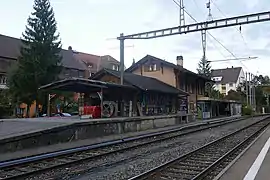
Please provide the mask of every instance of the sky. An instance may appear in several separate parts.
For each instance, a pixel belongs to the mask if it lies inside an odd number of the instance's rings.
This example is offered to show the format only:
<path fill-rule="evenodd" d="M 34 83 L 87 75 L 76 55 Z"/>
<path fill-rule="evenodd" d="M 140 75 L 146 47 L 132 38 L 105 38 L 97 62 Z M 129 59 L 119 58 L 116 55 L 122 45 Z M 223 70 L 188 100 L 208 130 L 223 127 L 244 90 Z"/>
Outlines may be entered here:
<path fill-rule="evenodd" d="M 122 33 L 126 35 L 164 28 L 174 27 L 179 25 L 179 7 L 171 0 L 50 0 L 51 4 L 54 10 L 59 32 L 62 42 L 63 48 L 66 49 L 70 46 L 77 51 L 98 55 L 110 55 L 119 60 L 120 55 L 119 42 L 116 38 Z M 207 46 L 206 57 L 211 61 L 226 59 L 248 57 L 259 57 L 256 59 L 245 61 L 236 61 L 216 62 L 211 64 L 213 69 L 242 66 L 245 71 L 257 74 L 270 75 L 269 69 L 270 65 L 270 22 L 257 23 L 241 26 L 241 32 L 238 26 L 206 31 L 216 38 L 215 39 L 207 34 Z M 125 40 L 125 66 L 129 68 L 134 58 L 136 62 L 148 54 L 176 64 L 176 56 L 182 55 L 184 58 L 184 67 L 195 72 L 203 52 L 200 32 L 187 33 L 189 34 L 177 35 L 147 40 Z M 0 0 L 0 34 L 20 38 L 32 9 L 34 0 Z M 213 19 L 217 19 L 254 13 L 269 11 L 270 4 L 270 0 L 211 0 L 211 13 Z M 206 7 L 207 0 L 184 0 L 185 10 L 195 18 L 199 22 L 206 21 L 208 16 L 208 10 Z M 190 24 L 195 22 L 185 13 L 185 23 Z"/>

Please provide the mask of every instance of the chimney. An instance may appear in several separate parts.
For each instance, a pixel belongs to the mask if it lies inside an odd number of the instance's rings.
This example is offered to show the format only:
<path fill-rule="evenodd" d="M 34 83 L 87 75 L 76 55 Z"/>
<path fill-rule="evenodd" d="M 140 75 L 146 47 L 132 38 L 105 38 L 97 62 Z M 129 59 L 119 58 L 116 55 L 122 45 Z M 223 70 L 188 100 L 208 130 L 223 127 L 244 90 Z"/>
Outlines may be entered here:
<path fill-rule="evenodd" d="M 69 45 L 68 50 L 72 50 L 72 47 L 70 46 Z"/>
<path fill-rule="evenodd" d="M 182 66 L 183 66 L 183 56 L 177 56 L 176 59 L 177 65 Z"/>

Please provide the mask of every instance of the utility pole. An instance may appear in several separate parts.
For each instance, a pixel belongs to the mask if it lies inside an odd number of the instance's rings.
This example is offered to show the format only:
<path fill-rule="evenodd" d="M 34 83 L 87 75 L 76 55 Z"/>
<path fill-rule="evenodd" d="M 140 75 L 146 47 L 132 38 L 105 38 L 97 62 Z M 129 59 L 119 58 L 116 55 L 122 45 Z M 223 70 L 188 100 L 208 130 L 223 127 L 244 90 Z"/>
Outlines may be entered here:
<path fill-rule="evenodd" d="M 203 56 L 204 65 L 206 65 L 207 61 L 206 60 L 206 49 L 207 45 L 206 38 L 206 30 L 202 30 L 201 32 L 202 40 Z M 208 10 L 208 14 L 207 21 L 211 21 L 213 18 L 212 19 L 211 8 L 211 4 L 210 0 L 206 3 L 206 7 Z"/>
<path fill-rule="evenodd" d="M 246 71 L 246 84 L 245 82 L 246 86 L 246 97 L 247 107 L 249 104 L 249 96 L 248 83 L 248 74 Z"/>
<path fill-rule="evenodd" d="M 256 110 L 256 89 L 257 83 L 256 86 L 254 88 L 254 100 L 255 112 Z"/>
<path fill-rule="evenodd" d="M 252 95 L 251 88 L 252 88 L 251 85 L 252 87 L 251 80 L 251 73 L 250 72 L 248 73 L 249 79 L 249 100 L 251 107 L 252 105 Z"/>
<path fill-rule="evenodd" d="M 124 36 L 122 32 L 120 35 L 120 80 L 121 85 L 123 85 L 124 68 L 124 40 L 125 39 L 121 38 L 122 37 Z"/>
<path fill-rule="evenodd" d="M 256 88 L 257 84 L 255 80 L 255 75 L 253 75 L 253 103 L 255 111 L 256 113 Z"/>

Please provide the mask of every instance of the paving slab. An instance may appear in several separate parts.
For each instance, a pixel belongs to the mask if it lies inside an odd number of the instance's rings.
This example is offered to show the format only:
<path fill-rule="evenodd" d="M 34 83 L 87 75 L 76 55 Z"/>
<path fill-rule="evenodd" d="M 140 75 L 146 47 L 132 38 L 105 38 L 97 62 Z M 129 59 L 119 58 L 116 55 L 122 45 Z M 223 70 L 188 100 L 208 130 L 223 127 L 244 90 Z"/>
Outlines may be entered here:
<path fill-rule="evenodd" d="M 268 149 L 261 150 L 267 145 L 267 142 L 270 138 L 270 127 L 268 127 L 260 138 L 241 156 L 223 175 L 219 180 L 268 180 L 270 179 L 269 175 L 270 165 L 270 150 Z M 265 155 L 264 157 L 262 152 L 265 150 Z"/>
<path fill-rule="evenodd" d="M 221 118 L 217 118 L 208 120 L 201 121 L 203 120 L 199 120 L 195 122 L 185 123 L 178 125 L 159 128 L 155 129 L 151 129 L 143 131 L 133 132 L 128 133 L 111 135 L 107 136 L 100 137 L 75 141 L 50 145 L 39 147 L 19 150 L 14 152 L 0 153 L 0 161 L 5 161 L 7 160 L 20 158 L 34 155 L 52 152 L 63 150 L 71 148 L 85 146 L 102 142 L 125 138 L 129 137 L 142 135 L 145 134 L 158 132 L 172 129 L 179 128 L 187 126 L 191 126 L 207 122 L 217 121 L 224 120 L 224 118 L 225 117 Z M 64 125 L 64 126 L 70 123 L 74 123 L 74 121 L 67 120 L 67 122 L 66 122 L 62 119 L 56 122 L 54 121 L 56 120 L 45 121 L 47 122 L 41 121 L 37 121 L 35 118 L 33 121 L 29 120 L 22 120 L 21 122 L 17 122 L 18 120 L 9 121 L 10 124 L 14 123 L 13 129 L 17 125 L 23 125 L 18 130 L 12 131 L 14 132 L 18 131 L 18 134 L 22 132 L 26 132 L 28 130 L 32 130 L 37 127 L 38 128 L 42 127 L 40 126 L 43 124 L 44 124 L 43 128 L 47 128 L 44 126 L 50 127 L 54 125 L 57 126 Z M 30 127 L 27 127 L 28 124 L 30 124 Z M 7 131 L 6 136 L 8 135 L 8 131 L 6 130 Z M 7 126 L 11 128 L 11 125 Z M 37 124 L 41 125 L 39 126 L 35 124 Z M 225 118 L 226 119 L 228 119 L 228 117 Z"/>
<path fill-rule="evenodd" d="M 0 120 L 0 140 L 23 135 L 37 132 L 58 127 L 79 123 L 90 122 L 101 122 L 103 123 L 107 121 L 107 122 L 115 120 L 120 121 L 124 121 L 128 119 L 126 116 L 126 118 L 122 118 L 92 119 L 81 119 L 77 116 L 73 117 L 67 117 L 63 118 L 59 117 L 45 118 L 31 118 L 9 119 L 4 119 Z M 203 120 L 205 121 L 209 121 L 220 120 L 226 118 L 230 118 L 228 117 L 221 117 L 223 118 L 218 118 L 207 120 Z M 202 120 L 198 120 L 195 122 L 202 122 Z M 128 118 L 131 119 L 132 122 L 132 118 Z"/>
<path fill-rule="evenodd" d="M 72 119 L 52 119 L 38 118 L 35 118 L 31 119 L 13 119 L 1 120 L 0 123 L 0 139 L 4 139 L 16 136 L 19 136 L 23 134 L 26 134 L 34 132 L 41 131 L 45 129 L 52 128 L 60 126 L 67 125 L 73 123 Z"/>

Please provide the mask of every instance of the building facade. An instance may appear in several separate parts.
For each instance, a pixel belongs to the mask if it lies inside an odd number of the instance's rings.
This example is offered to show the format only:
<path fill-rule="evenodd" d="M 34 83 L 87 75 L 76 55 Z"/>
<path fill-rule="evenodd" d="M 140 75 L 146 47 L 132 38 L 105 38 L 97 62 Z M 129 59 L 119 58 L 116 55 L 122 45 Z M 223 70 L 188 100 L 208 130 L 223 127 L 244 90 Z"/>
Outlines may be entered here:
<path fill-rule="evenodd" d="M 120 62 L 111 56 L 109 55 L 100 56 L 86 53 L 74 51 L 70 45 L 69 50 L 71 50 L 73 53 L 75 58 L 82 63 L 87 67 L 87 78 L 92 76 L 99 71 L 104 68 L 114 70 L 119 72 Z"/>
<path fill-rule="evenodd" d="M 133 99 L 132 107 L 134 107 L 135 116 L 139 115 L 141 116 L 162 115 L 175 114 L 177 113 L 186 116 L 187 114 L 187 99 L 188 93 L 182 91 L 155 78 L 144 76 L 138 75 L 133 73 L 125 72 L 123 77 L 124 85 L 129 85 L 135 87 L 138 91 L 134 94 L 129 94 L 130 98 Z M 108 82 L 116 84 L 120 84 L 120 72 L 115 70 L 106 69 L 102 69 L 102 70 L 98 72 L 93 76 L 91 78 L 95 80 L 99 80 L 104 82 Z M 125 108 L 123 109 L 128 109 L 129 103 L 125 101 Z M 118 92 L 121 94 L 122 92 Z"/>
<path fill-rule="evenodd" d="M 176 59 L 176 64 L 171 63 L 153 56 L 147 55 L 129 68 L 125 71 L 132 73 L 144 76 L 155 78 L 161 81 L 188 93 L 189 94 L 188 99 L 188 113 L 192 113 L 197 111 L 197 102 L 200 97 L 204 97 L 205 91 L 205 84 L 211 80 L 197 74 L 184 68 L 183 65 L 183 57 L 179 55 Z"/>
<path fill-rule="evenodd" d="M 245 81 L 245 75 L 243 70 L 242 67 L 233 67 L 229 68 L 223 69 L 218 69 L 212 70 L 212 76 L 211 78 L 214 82 L 215 80 L 215 86 L 214 84 L 215 89 L 220 91 L 222 95 L 228 95 L 228 93 L 231 89 L 232 90 L 236 91 L 240 84 L 244 81 Z"/>

